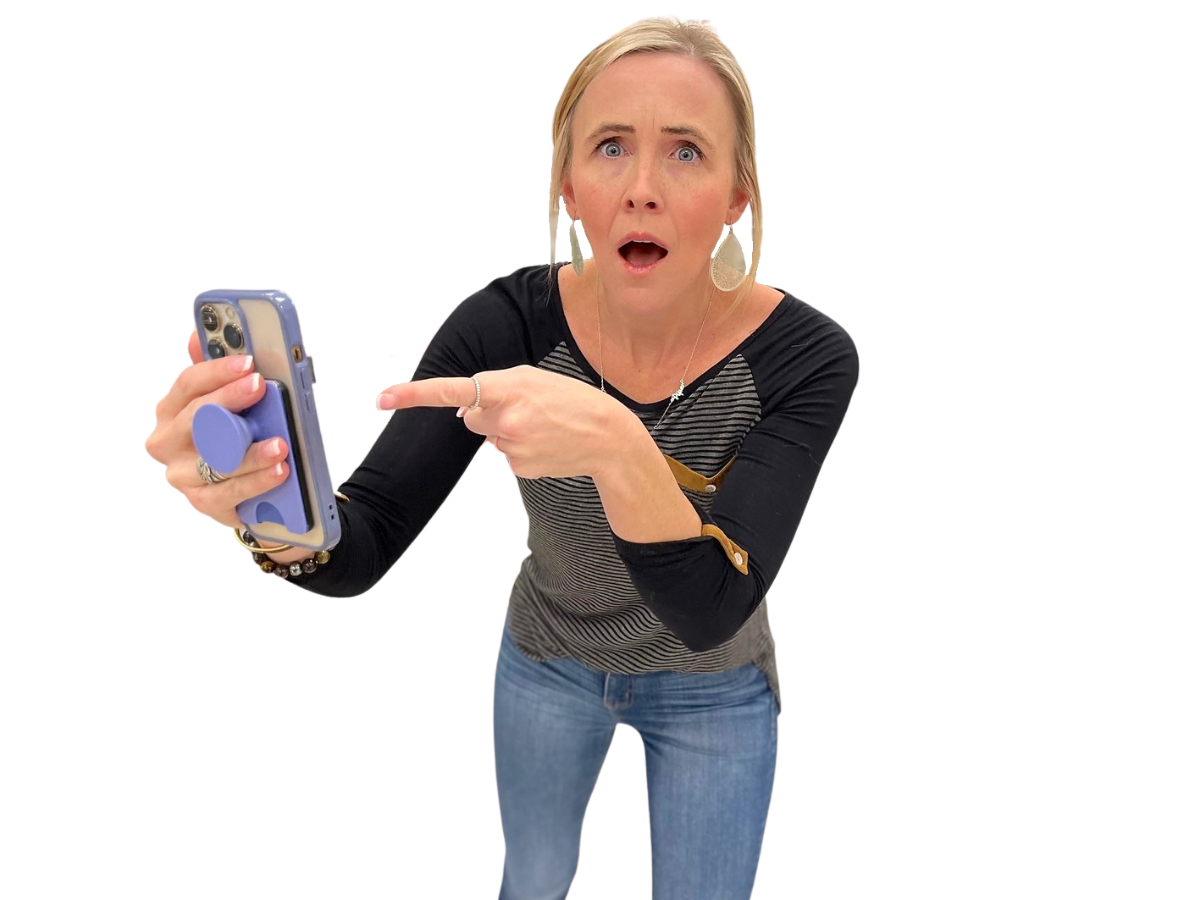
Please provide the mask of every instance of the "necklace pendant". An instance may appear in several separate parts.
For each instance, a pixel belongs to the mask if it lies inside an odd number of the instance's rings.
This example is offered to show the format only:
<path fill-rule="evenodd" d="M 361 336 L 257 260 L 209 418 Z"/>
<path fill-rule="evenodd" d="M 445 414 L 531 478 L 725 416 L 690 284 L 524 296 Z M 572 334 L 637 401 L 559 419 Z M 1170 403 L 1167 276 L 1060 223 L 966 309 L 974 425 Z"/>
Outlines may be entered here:
<path fill-rule="evenodd" d="M 685 384 L 681 378 L 679 385 L 679 387 L 677 391 L 671 395 L 671 400 L 674 401 L 680 400 L 683 396 Z"/>

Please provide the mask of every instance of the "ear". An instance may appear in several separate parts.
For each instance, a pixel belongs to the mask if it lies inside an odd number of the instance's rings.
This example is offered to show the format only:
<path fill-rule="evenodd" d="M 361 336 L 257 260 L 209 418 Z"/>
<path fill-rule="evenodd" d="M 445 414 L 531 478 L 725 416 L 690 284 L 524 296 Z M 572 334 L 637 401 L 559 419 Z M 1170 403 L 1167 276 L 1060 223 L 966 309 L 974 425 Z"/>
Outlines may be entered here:
<path fill-rule="evenodd" d="M 577 219 L 575 196 L 572 183 L 568 174 L 563 179 L 560 189 L 560 194 L 562 198 L 566 212 L 571 219 Z"/>
<path fill-rule="evenodd" d="M 732 194 L 730 204 L 727 210 L 726 221 L 731 224 L 736 224 L 740 219 L 749 204 L 749 196 L 740 186 L 735 188 Z"/>

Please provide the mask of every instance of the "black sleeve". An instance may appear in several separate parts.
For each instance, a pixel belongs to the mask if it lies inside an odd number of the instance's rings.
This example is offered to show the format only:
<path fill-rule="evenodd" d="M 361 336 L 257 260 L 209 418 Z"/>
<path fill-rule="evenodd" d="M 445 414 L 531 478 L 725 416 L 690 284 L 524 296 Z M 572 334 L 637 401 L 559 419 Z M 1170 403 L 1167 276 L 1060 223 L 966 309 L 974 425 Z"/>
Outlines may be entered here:
<path fill-rule="evenodd" d="M 395 411 L 363 462 L 339 488 L 350 500 L 336 503 L 341 521 L 341 537 L 328 562 L 312 574 L 293 579 L 300 586 L 322 595 L 343 597 L 361 594 L 378 582 L 421 532 L 461 477 L 484 439 L 468 429 L 451 408 L 415 408 Z M 469 377 L 481 371 L 516 366 L 528 360 L 528 328 L 517 306 L 515 276 L 498 280 L 461 303 L 438 330 L 417 367 L 412 381 L 435 377 Z"/>
<path fill-rule="evenodd" d="M 777 574 L 794 537 L 823 462 L 840 427 L 858 379 L 858 358 L 854 343 L 841 328 L 826 319 L 828 325 L 805 346 L 806 352 L 779 374 L 791 383 L 765 406 L 760 419 L 747 433 L 708 514 L 689 494 L 703 523 L 717 526 L 748 558 L 748 574 L 742 574 L 733 564 L 733 553 L 711 536 L 644 544 L 630 543 L 613 534 L 616 547 L 644 601 L 655 615 L 692 651 L 710 650 L 732 638 L 757 608 Z"/>

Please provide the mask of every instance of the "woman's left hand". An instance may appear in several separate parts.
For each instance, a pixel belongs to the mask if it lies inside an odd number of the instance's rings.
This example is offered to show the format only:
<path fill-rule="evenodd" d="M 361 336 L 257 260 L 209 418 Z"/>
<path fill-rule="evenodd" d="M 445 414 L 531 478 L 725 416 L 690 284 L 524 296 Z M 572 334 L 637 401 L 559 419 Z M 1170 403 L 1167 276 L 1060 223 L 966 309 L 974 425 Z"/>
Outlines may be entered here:
<path fill-rule="evenodd" d="M 479 408 L 469 409 L 476 401 L 475 381 L 468 377 L 433 378 L 394 385 L 378 395 L 377 406 L 381 409 L 424 407 L 458 407 L 467 429 L 484 436 L 505 455 L 514 474 L 523 478 L 589 476 L 594 478 L 612 464 L 625 439 L 623 427 L 629 412 L 617 401 L 581 381 L 524 364 L 510 369 L 479 372 Z"/>

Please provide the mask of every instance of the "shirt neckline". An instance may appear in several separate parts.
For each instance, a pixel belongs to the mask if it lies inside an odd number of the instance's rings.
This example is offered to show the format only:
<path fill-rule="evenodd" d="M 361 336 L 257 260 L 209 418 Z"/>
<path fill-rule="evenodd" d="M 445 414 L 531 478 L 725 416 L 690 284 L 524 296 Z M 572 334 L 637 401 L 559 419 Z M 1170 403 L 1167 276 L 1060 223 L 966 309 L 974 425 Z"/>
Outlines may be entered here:
<path fill-rule="evenodd" d="M 767 317 L 727 355 L 703 372 L 685 384 L 682 401 L 717 375 L 773 322 L 793 299 L 789 293 L 778 288 L 773 288 L 784 295 Z M 600 376 L 581 351 L 567 322 L 559 288 L 558 275 L 566 260 L 555 264 L 552 272 L 550 297 L 552 306 L 572 357 L 578 367 L 599 390 Z M 661 400 L 648 403 L 640 403 L 627 396 L 606 380 L 605 385 L 606 392 L 634 410 L 649 412 L 665 411 L 670 402 L 670 394 Z"/>

